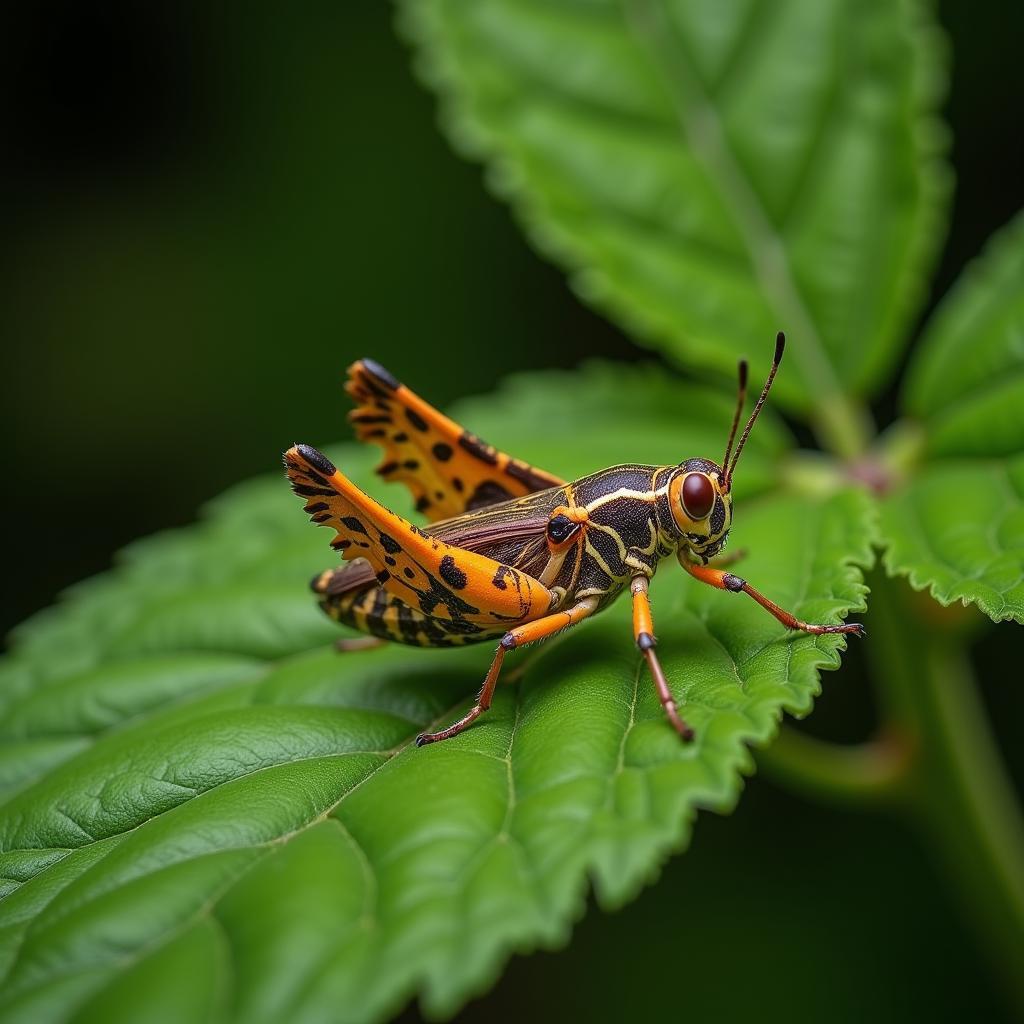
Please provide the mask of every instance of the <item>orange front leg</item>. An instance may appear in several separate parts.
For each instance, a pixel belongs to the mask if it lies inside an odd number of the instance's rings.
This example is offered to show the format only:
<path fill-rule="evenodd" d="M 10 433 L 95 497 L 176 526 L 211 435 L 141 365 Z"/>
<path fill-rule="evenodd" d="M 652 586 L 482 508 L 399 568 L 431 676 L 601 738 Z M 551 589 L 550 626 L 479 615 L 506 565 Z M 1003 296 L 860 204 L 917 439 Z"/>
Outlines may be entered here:
<path fill-rule="evenodd" d="M 692 564 L 681 550 L 678 557 L 679 562 L 688 573 L 702 582 L 726 591 L 746 593 L 788 628 L 802 631 L 813 634 L 854 634 L 861 637 L 867 635 L 864 627 L 861 623 L 825 624 L 809 624 L 799 619 L 770 600 L 754 588 L 742 578 L 722 570 L 706 566 Z"/>
<path fill-rule="evenodd" d="M 544 639 L 577 623 L 594 612 L 598 603 L 598 597 L 592 597 L 583 600 L 565 611 L 548 615 L 510 630 L 502 638 L 474 706 L 460 719 L 447 728 L 434 733 L 422 733 L 416 739 L 416 746 L 422 746 L 450 738 L 461 732 L 490 707 L 504 658 L 506 653 L 520 646 Z"/>
<path fill-rule="evenodd" d="M 633 601 L 633 630 L 636 643 L 646 659 L 660 699 L 669 720 L 684 741 L 691 741 L 694 736 L 693 730 L 679 715 L 665 676 L 655 653 L 656 641 L 654 635 L 653 622 L 648 594 L 648 578 L 639 575 L 631 581 L 631 590 Z"/>

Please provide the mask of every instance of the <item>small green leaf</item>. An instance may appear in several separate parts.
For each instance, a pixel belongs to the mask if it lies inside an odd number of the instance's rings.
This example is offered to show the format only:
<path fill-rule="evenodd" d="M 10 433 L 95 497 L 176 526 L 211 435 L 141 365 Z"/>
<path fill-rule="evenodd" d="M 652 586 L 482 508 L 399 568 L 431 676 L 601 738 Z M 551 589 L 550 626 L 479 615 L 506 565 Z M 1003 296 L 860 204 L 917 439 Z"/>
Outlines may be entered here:
<path fill-rule="evenodd" d="M 924 421 L 927 433 L 927 451 L 932 456 L 960 455 L 999 456 L 1024 452 L 1024 212 L 991 239 L 983 255 L 968 266 L 932 318 L 910 367 L 902 401 L 908 414 Z"/>
<path fill-rule="evenodd" d="M 560 0 L 405 0 L 400 23 L 417 50 L 417 67 L 442 96 L 445 124 L 458 147 L 487 163 L 494 188 L 510 200 L 538 247 L 569 270 L 579 293 L 621 322 L 630 334 L 664 348 L 684 360 L 731 370 L 737 354 L 749 354 L 781 328 L 792 334 L 792 371 L 779 380 L 778 395 L 790 406 L 830 415 L 844 392 L 871 392 L 892 365 L 918 304 L 939 237 L 950 182 L 942 156 L 946 135 L 935 114 L 944 89 L 943 48 L 921 4 L 886 0 L 780 0 L 771 4 L 597 0 L 584 4 Z"/>
<path fill-rule="evenodd" d="M 493 980 L 510 951 L 563 944 L 581 911 L 589 877 L 605 907 L 626 901 L 687 838 L 697 807 L 730 809 L 752 764 L 746 745 L 770 740 L 783 710 L 806 714 L 819 687 L 818 670 L 837 666 L 842 638 L 793 636 L 743 596 L 711 591 L 667 564 L 651 589 L 663 663 L 698 739 L 686 747 L 667 725 L 632 639 L 628 601 L 554 643 L 515 656 L 492 709 L 475 727 L 448 743 L 417 750 L 410 741 L 422 728 L 451 720 L 468 704 L 492 656 L 487 646 L 454 652 L 398 648 L 339 655 L 330 645 L 338 630 L 315 607 L 306 579 L 332 560 L 324 532 L 309 525 L 280 475 L 240 487 L 214 505 L 204 524 L 135 546 L 117 572 L 90 583 L 56 610 L 22 628 L 16 653 L 2 665 L 4 750 L 16 750 L 0 810 L 0 970 L 4 1021 L 151 1020 L 154 1005 L 172 1019 L 299 1021 L 378 1019 L 418 992 L 431 1014 L 447 1013 Z M 587 471 L 602 450 L 681 459 L 723 438 L 732 402 L 668 382 L 648 371 L 594 367 L 586 375 L 521 379 L 497 398 L 467 404 L 471 425 L 501 444 L 561 472 Z M 871 508 L 854 490 L 814 500 L 763 489 L 737 507 L 737 541 L 752 552 L 742 572 L 803 617 L 833 620 L 864 603 L 859 566 L 871 563 Z M 753 436 L 740 476 L 767 482 L 786 435 L 767 424 Z M 369 484 L 367 453 L 346 446 L 333 452 L 341 466 Z"/>
<path fill-rule="evenodd" d="M 916 589 L 928 588 L 933 597 L 945 606 L 955 601 L 975 603 L 994 620 L 1012 619 L 1024 623 L 1024 455 L 1014 459 L 975 461 L 953 460 L 927 466 L 882 502 L 881 532 L 887 547 L 883 561 L 890 574 L 906 575 Z"/>
<path fill-rule="evenodd" d="M 1024 620 L 1024 456 L 1024 326 L 1024 215 L 1020 215 L 991 241 L 984 254 L 971 264 L 938 309 L 910 366 L 903 401 L 909 415 L 921 421 L 924 433 L 924 462 L 883 502 L 881 528 L 888 547 L 884 562 L 889 572 L 907 575 L 915 588 L 927 588 L 941 604 L 974 602 L 992 618 Z"/>

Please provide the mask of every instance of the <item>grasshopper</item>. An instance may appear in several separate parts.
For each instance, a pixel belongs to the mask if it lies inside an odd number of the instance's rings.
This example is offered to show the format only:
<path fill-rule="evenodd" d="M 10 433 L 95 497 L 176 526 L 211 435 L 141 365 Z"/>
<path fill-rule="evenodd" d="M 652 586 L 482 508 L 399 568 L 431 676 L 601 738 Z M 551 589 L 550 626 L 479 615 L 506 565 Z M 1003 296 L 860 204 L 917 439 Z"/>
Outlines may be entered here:
<path fill-rule="evenodd" d="M 648 586 L 661 560 L 674 555 L 681 567 L 698 581 L 729 592 L 747 594 L 790 630 L 865 635 L 861 623 L 809 624 L 779 607 L 742 578 L 711 562 L 725 545 L 732 523 L 732 482 L 740 455 L 766 399 L 783 356 L 785 337 L 779 333 L 769 377 L 733 449 L 746 398 L 747 364 L 740 361 L 738 398 L 723 459 L 690 458 L 675 466 L 619 465 L 568 482 L 495 449 L 426 403 L 375 361 L 363 359 L 349 367 L 346 389 L 359 405 L 349 414 L 359 439 L 382 445 L 386 456 L 376 472 L 386 480 L 405 482 L 430 525 L 424 529 L 397 515 L 358 488 L 315 448 L 297 444 L 284 454 L 288 478 L 313 521 L 336 531 L 331 545 L 348 563 L 315 576 L 312 586 L 324 611 L 333 619 L 378 639 L 425 647 L 447 647 L 499 639 L 494 658 L 472 709 L 448 727 L 416 737 L 419 746 L 457 736 L 489 708 L 505 656 L 512 650 L 550 636 L 602 611 L 626 590 L 631 593 L 634 640 L 646 662 L 669 722 L 686 742 L 694 733 L 681 716 L 657 656 Z"/>

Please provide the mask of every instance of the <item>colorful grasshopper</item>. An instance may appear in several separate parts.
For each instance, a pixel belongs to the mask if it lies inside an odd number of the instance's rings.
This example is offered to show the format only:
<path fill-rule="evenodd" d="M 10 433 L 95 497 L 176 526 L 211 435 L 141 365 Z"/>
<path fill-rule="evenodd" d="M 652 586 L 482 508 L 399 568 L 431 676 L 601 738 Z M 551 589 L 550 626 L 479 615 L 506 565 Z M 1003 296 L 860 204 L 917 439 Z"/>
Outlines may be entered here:
<path fill-rule="evenodd" d="M 315 448 L 298 444 L 284 454 L 289 480 L 313 520 L 337 531 L 331 544 L 350 564 L 320 573 L 311 584 L 328 616 L 374 637 L 428 648 L 501 640 L 474 707 L 452 726 L 417 737 L 418 746 L 455 736 L 489 708 L 505 653 L 570 627 L 604 609 L 628 588 L 632 595 L 634 639 L 646 659 L 668 719 L 685 741 L 694 733 L 680 716 L 656 654 L 648 585 L 662 559 L 674 554 L 683 568 L 700 581 L 726 591 L 746 593 L 788 628 L 815 633 L 865 633 L 861 624 L 820 625 L 804 623 L 763 596 L 740 577 L 708 564 L 725 544 L 732 520 L 732 478 L 742 449 L 766 398 L 783 354 L 784 338 L 780 333 L 768 379 L 733 452 L 733 444 L 746 396 L 746 363 L 740 362 L 738 401 L 722 464 L 695 457 L 673 466 L 619 465 L 568 483 L 492 448 L 426 403 L 376 363 L 366 358 L 350 367 L 346 389 L 360 405 L 350 415 L 359 439 L 382 444 L 386 459 L 376 470 L 384 479 L 404 481 L 432 525 L 423 529 L 396 515 L 358 488 Z"/>

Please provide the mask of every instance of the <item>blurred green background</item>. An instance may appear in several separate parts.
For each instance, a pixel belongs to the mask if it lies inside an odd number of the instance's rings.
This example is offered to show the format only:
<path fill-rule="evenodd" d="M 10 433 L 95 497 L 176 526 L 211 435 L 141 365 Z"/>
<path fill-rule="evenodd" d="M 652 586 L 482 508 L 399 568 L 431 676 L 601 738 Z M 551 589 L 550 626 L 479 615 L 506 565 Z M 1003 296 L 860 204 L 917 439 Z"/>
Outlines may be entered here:
<path fill-rule="evenodd" d="M 575 365 L 588 355 L 657 360 L 574 300 L 561 275 L 530 252 L 505 208 L 487 196 L 481 170 L 456 158 L 435 128 L 434 99 L 416 84 L 384 3 L 319 3 L 290 6 L 38 3 L 11 16 L 4 46 L 6 134 L 0 415 L 8 450 L 3 506 L 7 515 L 3 631 L 51 601 L 66 585 L 109 566 L 117 547 L 156 530 L 190 522 L 200 504 L 237 480 L 276 469 L 280 451 L 294 440 L 325 443 L 347 435 L 341 373 L 352 358 L 370 353 L 437 404 L 490 388 L 509 371 Z M 989 975 L 928 852 L 906 822 L 812 807 L 756 779 L 732 818 L 702 820 L 691 852 L 670 864 L 661 883 L 618 916 L 589 915 L 569 952 L 515 961 L 499 988 L 464 1012 L 466 1020 L 584 1012 L 595 1019 L 759 1015 L 800 1020 L 903 1020 L 914 1017 L 998 1019 L 1001 1012 Z M 1024 9 L 992 0 L 967 5 L 947 0 L 937 10 L 953 46 L 952 93 L 946 105 L 958 184 L 949 240 L 931 299 L 941 296 L 962 266 L 1020 205 L 1024 150 L 1020 119 L 1024 74 L 1018 56 Z M 854 652 L 841 677 L 828 677 L 813 731 L 853 740 L 868 731 L 872 710 Z M 1017 779 L 1024 775 L 1018 696 L 994 685 L 986 695 Z M 986 632 L 978 650 L 983 676 L 998 677 L 1018 638 L 1006 627 Z"/>

